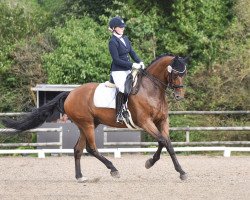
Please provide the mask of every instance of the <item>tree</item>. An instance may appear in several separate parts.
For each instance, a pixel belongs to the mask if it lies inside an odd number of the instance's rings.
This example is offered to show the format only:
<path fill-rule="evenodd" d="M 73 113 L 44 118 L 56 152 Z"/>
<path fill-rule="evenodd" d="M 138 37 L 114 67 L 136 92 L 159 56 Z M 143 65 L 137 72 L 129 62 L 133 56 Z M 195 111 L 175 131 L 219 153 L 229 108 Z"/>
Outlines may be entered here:
<path fill-rule="evenodd" d="M 57 48 L 52 52 L 43 56 L 43 64 L 47 71 L 48 75 L 48 83 L 52 83 L 77 84 L 89 82 L 99 82 L 107 80 L 109 76 L 109 71 L 111 60 L 109 55 L 107 46 L 108 38 L 108 31 L 105 26 L 101 26 L 92 19 L 87 16 L 81 19 L 76 19 L 72 18 L 67 21 L 64 27 L 58 27 L 49 31 L 56 42 Z"/>

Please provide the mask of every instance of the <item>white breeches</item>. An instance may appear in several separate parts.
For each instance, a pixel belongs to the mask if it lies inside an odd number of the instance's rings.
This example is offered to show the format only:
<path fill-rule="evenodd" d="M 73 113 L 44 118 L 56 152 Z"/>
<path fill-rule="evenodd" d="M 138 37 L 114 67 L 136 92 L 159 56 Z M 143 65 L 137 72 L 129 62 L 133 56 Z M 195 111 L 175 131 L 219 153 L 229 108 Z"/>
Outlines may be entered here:
<path fill-rule="evenodd" d="M 126 78 L 129 73 L 131 73 L 131 71 L 129 70 L 125 71 L 112 71 L 111 74 L 113 78 L 114 82 L 116 86 L 119 90 L 120 92 L 124 93 L 125 84 Z"/>

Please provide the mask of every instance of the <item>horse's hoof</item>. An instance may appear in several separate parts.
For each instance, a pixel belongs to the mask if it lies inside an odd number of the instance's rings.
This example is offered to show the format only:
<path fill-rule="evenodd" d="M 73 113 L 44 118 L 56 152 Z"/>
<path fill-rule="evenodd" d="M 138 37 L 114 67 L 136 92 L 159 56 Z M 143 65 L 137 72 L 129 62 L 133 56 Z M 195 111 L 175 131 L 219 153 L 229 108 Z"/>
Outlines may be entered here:
<path fill-rule="evenodd" d="M 111 171 L 110 173 L 112 177 L 116 178 L 120 178 L 120 176 L 119 171 L 112 171 L 114 172 Z"/>
<path fill-rule="evenodd" d="M 180 179 L 184 181 L 185 180 L 188 178 L 187 174 L 185 173 L 180 175 Z"/>
<path fill-rule="evenodd" d="M 82 178 L 78 178 L 77 181 L 79 183 L 83 183 L 88 181 L 88 178 L 86 177 L 80 177 Z"/>
<path fill-rule="evenodd" d="M 153 159 L 151 158 L 147 160 L 145 164 L 145 168 L 148 169 L 152 167 L 153 165 Z"/>

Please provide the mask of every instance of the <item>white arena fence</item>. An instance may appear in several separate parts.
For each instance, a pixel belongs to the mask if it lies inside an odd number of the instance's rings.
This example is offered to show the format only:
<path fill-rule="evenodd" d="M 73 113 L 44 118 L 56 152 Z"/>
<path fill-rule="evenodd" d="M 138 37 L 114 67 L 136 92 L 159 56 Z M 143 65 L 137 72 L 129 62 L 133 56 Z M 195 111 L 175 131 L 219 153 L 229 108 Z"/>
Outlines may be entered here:
<path fill-rule="evenodd" d="M 194 152 L 215 151 L 222 151 L 224 157 L 229 157 L 231 156 L 231 152 L 250 152 L 250 147 L 176 147 L 174 148 L 175 152 Z M 15 150 L 0 150 L 0 154 L 38 154 L 38 158 L 45 158 L 46 153 L 51 154 L 70 154 L 74 153 L 72 149 L 29 149 L 31 150 L 26 149 L 26 150 L 17 149 Z M 105 149 L 99 149 L 97 150 L 101 153 L 113 153 L 115 158 L 121 158 L 121 154 L 124 153 L 155 153 L 157 149 L 158 148 L 109 148 Z M 166 149 L 163 149 L 162 152 L 166 152 Z M 82 153 L 87 153 L 85 149 Z"/>
<path fill-rule="evenodd" d="M 73 154 L 73 149 L 62 149 L 62 127 L 60 128 L 43 128 L 33 129 L 26 132 L 55 132 L 55 131 L 59 133 L 59 142 L 43 143 L 30 143 L 0 144 L 0 147 L 5 147 L 9 146 L 13 147 L 20 146 L 59 146 L 59 149 L 17 149 L 7 150 L 9 149 L 0 150 L 0 154 L 38 154 L 38 158 L 45 158 L 46 154 Z M 177 152 L 218 151 L 222 151 L 224 157 L 230 157 L 232 152 L 250 152 L 250 147 L 233 147 L 215 146 L 207 147 L 209 146 L 191 147 L 188 146 L 184 147 L 176 147 L 173 149 Z M 173 142 L 173 144 L 180 145 L 191 145 L 195 142 L 189 142 L 189 137 L 190 131 L 200 131 L 204 130 L 209 131 L 250 131 L 250 126 L 243 127 L 173 127 L 169 129 L 172 131 L 186 131 L 186 142 Z M 102 149 L 98 149 L 100 153 L 113 153 L 115 158 L 120 158 L 122 153 L 152 153 L 156 152 L 157 148 L 106 148 Z M 145 143 L 135 143 L 131 142 L 129 143 L 123 142 L 115 143 L 107 142 L 107 133 L 117 131 L 128 131 L 128 129 L 119 129 L 106 127 L 104 131 L 104 145 L 108 146 L 117 145 L 139 145 L 143 146 L 154 145 L 158 144 L 153 142 Z M 168 114 L 199 114 L 197 115 L 204 114 L 250 114 L 250 111 L 172 111 Z M 201 145 L 236 144 L 240 144 L 249 145 L 250 143 L 249 141 L 222 141 L 214 141 L 210 142 L 196 142 L 196 145 Z M 0 117 L 3 116 L 18 116 L 26 113 L 0 113 Z M 12 129 L 0 129 L 0 131 L 5 133 L 10 132 L 16 132 Z M 82 153 L 87 153 L 85 149 Z M 163 149 L 163 152 L 166 152 L 166 149 Z"/>
<path fill-rule="evenodd" d="M 36 143 L 0 143 L 0 147 L 27 147 L 27 146 L 31 147 L 40 146 L 40 147 L 45 146 L 59 146 L 60 149 L 62 149 L 62 145 L 63 141 L 62 142 L 63 135 L 63 131 L 62 127 L 58 127 L 60 128 L 43 128 L 31 129 L 27 131 L 25 131 L 26 133 L 29 132 L 48 132 L 57 132 L 59 137 L 59 142 L 54 142 Z M 0 129 L 0 133 L 6 133 L 4 134 L 11 133 L 16 133 L 17 131 L 13 129 Z"/>
<path fill-rule="evenodd" d="M 59 149 L 18 149 L 10 150 L 6 149 L 4 150 L 0 150 L 0 154 L 38 154 L 38 158 L 45 158 L 46 153 L 49 154 L 61 154 L 65 153 L 66 154 L 73 153 L 73 149 L 62 149 L 62 127 L 58 128 L 42 128 L 32 129 L 26 132 L 59 132 L 59 142 L 33 143 L 4 143 L 0 144 L 0 147 L 9 147 L 32 146 L 59 146 Z M 209 151 L 224 151 L 223 155 L 226 157 L 230 157 L 232 152 L 250 152 L 250 147 L 210 147 L 202 146 L 200 147 L 176 147 L 173 149 L 177 152 L 186 152 Z M 157 148 L 108 148 L 106 149 L 99 149 L 99 152 L 104 153 L 113 153 L 115 158 L 121 158 L 121 153 L 151 153 L 156 152 Z M 250 127 L 201 127 L 179 127 L 175 128 L 171 128 L 171 130 L 179 131 L 182 130 L 188 131 L 191 130 L 250 130 Z M 145 143 L 140 142 L 140 143 L 133 142 L 127 143 L 129 142 L 118 142 L 116 143 L 111 143 L 111 145 L 140 145 L 144 144 L 149 145 L 157 145 L 157 143 L 151 142 Z M 106 135 L 107 140 L 107 131 L 128 131 L 128 129 L 104 128 L 104 136 Z M 5 133 L 12 133 L 17 131 L 10 129 L 0 129 L 0 132 Z M 238 141 L 242 144 L 250 144 L 250 141 Z M 208 144 L 216 144 L 218 143 L 212 142 L 203 143 L 202 141 L 203 145 Z M 182 144 L 184 143 L 178 142 L 173 142 L 173 144 Z M 83 153 L 87 153 L 85 149 Z M 240 144 L 235 142 L 234 144 Z M 163 152 L 166 151 L 164 148 Z M 108 143 L 106 141 L 106 146 Z"/>
<path fill-rule="evenodd" d="M 59 142 L 55 142 L 35 143 L 0 143 L 0 147 L 38 147 L 53 146 L 57 146 L 60 148 L 57 150 L 62 151 L 63 149 L 62 150 L 63 139 L 62 141 L 63 132 L 62 127 L 58 127 L 60 128 L 42 128 L 32 129 L 25 132 L 58 132 L 59 138 Z M 13 149 L 15 150 L 9 149 L 0 149 L 0 154 L 38 154 L 38 157 L 41 158 L 45 158 L 45 156 L 44 149 Z M 18 132 L 16 130 L 12 129 L 0 129 L 0 133 L 5 133 L 5 134 Z"/>
<path fill-rule="evenodd" d="M 250 126 L 244 126 L 240 127 L 170 127 L 170 131 L 185 131 L 185 138 L 186 136 L 185 142 L 172 142 L 173 145 L 183 145 L 187 146 L 194 145 L 250 145 L 250 141 L 219 141 L 199 142 L 190 142 L 190 131 L 250 131 Z M 107 146 L 115 146 L 119 145 L 134 146 L 155 146 L 159 144 L 156 142 L 108 142 L 108 133 L 117 132 L 132 132 L 140 130 L 143 131 L 142 129 L 132 130 L 130 130 L 126 128 L 119 128 L 104 127 L 104 145 Z"/>

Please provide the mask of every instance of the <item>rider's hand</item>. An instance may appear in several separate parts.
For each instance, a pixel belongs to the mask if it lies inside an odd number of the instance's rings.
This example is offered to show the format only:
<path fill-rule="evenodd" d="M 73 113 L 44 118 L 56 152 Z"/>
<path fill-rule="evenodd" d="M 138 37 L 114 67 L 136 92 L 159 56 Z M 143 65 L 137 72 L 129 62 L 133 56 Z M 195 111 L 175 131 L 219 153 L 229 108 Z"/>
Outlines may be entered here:
<path fill-rule="evenodd" d="M 143 62 L 138 63 L 140 64 L 142 69 L 145 69 L 145 66 Z"/>
<path fill-rule="evenodd" d="M 133 63 L 132 68 L 136 69 L 140 69 L 141 67 L 141 65 L 137 63 Z"/>

